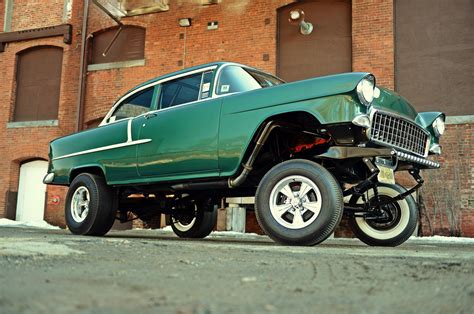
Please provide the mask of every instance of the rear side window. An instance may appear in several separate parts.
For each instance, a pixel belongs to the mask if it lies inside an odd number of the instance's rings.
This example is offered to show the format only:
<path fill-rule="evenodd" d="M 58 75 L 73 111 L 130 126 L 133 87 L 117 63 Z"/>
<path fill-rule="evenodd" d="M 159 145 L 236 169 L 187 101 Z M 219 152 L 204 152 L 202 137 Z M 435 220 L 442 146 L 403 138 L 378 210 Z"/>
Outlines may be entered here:
<path fill-rule="evenodd" d="M 269 75 L 268 74 L 252 70 L 247 70 L 258 82 L 261 86 L 263 88 L 279 85 L 284 83 L 285 82 L 281 80 L 276 77 Z"/>
<path fill-rule="evenodd" d="M 137 116 L 142 114 L 148 112 L 151 106 L 154 92 L 154 86 L 144 90 L 131 96 L 123 101 L 116 109 L 109 120 L 109 122 Z"/>
<path fill-rule="evenodd" d="M 231 93 L 248 91 L 261 88 L 260 84 L 246 71 L 240 67 L 236 66 L 227 66 L 221 72 L 217 86 L 217 94 L 227 94 Z"/>
<path fill-rule="evenodd" d="M 222 71 L 218 80 L 217 87 L 217 94 L 221 95 L 225 94 L 248 91 L 256 89 L 269 87 L 285 83 L 281 79 L 262 72 L 237 66 L 226 66 Z"/>
<path fill-rule="evenodd" d="M 198 100 L 199 98 L 200 89 L 202 77 L 202 72 L 194 75 L 189 76 L 179 79 L 163 83 L 161 88 L 160 101 L 160 106 L 162 109 Z"/>

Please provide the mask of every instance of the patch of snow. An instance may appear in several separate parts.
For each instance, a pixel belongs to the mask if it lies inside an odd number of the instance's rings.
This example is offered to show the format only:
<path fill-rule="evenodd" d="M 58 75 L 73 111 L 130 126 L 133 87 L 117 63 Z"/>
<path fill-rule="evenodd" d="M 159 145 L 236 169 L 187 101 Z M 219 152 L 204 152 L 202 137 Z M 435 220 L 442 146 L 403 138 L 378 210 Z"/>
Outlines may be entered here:
<path fill-rule="evenodd" d="M 224 237 L 228 236 L 235 237 L 264 237 L 255 233 L 244 233 L 232 231 L 213 231 L 210 235 L 210 237 Z"/>
<path fill-rule="evenodd" d="M 31 228 L 36 228 L 53 230 L 57 230 L 62 229 L 56 226 L 53 226 L 49 224 L 45 221 L 44 220 L 40 221 L 32 221 L 28 222 L 20 221 L 16 221 L 4 218 L 0 218 L 0 227 L 10 227 Z"/>
<path fill-rule="evenodd" d="M 66 256 L 70 254 L 83 254 L 84 252 L 77 250 L 72 249 L 67 246 L 63 244 L 59 244 L 40 241 L 31 241 L 31 239 L 17 238 L 4 238 L 0 240 L 0 256 L 59 256 Z"/>
<path fill-rule="evenodd" d="M 256 234 L 257 233 L 244 233 L 232 231 L 213 231 L 208 237 L 239 237 L 253 237 L 251 238 L 260 237 L 264 237 L 264 236 Z M 171 226 L 166 226 L 166 227 L 158 229 L 151 229 L 133 228 L 134 231 L 148 231 L 160 233 L 173 233 L 173 230 Z"/>
<path fill-rule="evenodd" d="M 474 238 L 460 237 L 452 237 L 442 236 L 434 235 L 436 236 L 420 237 L 416 237 L 414 236 L 410 237 L 409 241 L 420 242 L 430 242 L 437 243 L 441 242 L 448 243 L 467 243 L 474 244 Z"/>

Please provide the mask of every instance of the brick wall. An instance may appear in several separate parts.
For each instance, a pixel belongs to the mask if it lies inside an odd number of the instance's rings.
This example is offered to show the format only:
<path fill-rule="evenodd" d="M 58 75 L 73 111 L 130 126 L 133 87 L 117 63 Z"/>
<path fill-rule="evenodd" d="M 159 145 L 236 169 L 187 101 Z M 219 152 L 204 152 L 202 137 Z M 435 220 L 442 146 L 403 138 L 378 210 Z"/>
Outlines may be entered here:
<path fill-rule="evenodd" d="M 393 0 L 352 0 L 352 41 L 353 71 L 359 71 L 363 72 L 367 71 L 371 72 L 376 76 L 378 85 L 393 89 L 394 87 L 394 59 L 393 4 Z"/>
<path fill-rule="evenodd" d="M 442 165 L 442 169 L 422 172 L 426 182 L 420 194 L 422 199 L 421 213 L 422 234 L 427 235 L 441 234 L 445 235 L 466 236 L 474 237 L 474 124 L 449 124 L 441 141 L 443 153 L 439 160 Z"/>
<path fill-rule="evenodd" d="M 64 0 L 50 0 L 46 1 L 42 0 L 14 0 L 14 6 L 12 18 L 12 31 L 16 31 L 38 27 L 43 27 L 57 25 L 62 23 Z"/>
<path fill-rule="evenodd" d="M 1 1 L 0 4 L 0 32 L 3 32 L 4 30 L 4 24 L 5 8 L 5 1 Z"/>
<path fill-rule="evenodd" d="M 35 159 L 48 159 L 48 144 L 52 139 L 72 133 L 75 126 L 80 48 L 80 37 L 75 30 L 73 36 L 73 45 L 64 44 L 62 37 L 56 37 L 9 43 L 4 52 L 0 54 L 0 76 L 2 80 L 0 87 L 0 140 L 2 144 L 0 148 L 0 217 L 4 217 L 6 209 L 7 195 L 18 191 L 18 185 L 20 166 L 23 162 Z M 48 127 L 30 127 L 8 128 L 7 124 L 11 121 L 14 111 L 15 93 L 15 72 L 17 53 L 26 49 L 43 45 L 50 45 L 63 48 L 63 59 L 58 116 L 59 125 Z M 12 30 L 50 26 L 62 23 L 63 5 L 65 1 L 36 1 L 16 0 L 14 4 Z M 59 209 L 60 205 L 53 205 L 48 197 L 47 201 L 46 220 L 59 225 L 64 225 L 63 208 Z M 74 30 L 80 29 L 82 14 L 82 4 L 78 1 L 74 1 L 73 14 L 68 22 L 74 25 Z M 64 188 L 48 187 L 48 195 L 60 194 L 62 200 L 64 197 Z M 3 12 L 3 2 L 0 11 Z"/>

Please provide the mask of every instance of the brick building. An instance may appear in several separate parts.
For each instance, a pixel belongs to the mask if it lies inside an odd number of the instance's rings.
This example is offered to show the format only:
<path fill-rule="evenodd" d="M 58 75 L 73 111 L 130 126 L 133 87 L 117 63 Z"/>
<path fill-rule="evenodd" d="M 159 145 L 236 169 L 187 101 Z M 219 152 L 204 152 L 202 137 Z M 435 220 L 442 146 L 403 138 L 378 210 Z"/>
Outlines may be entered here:
<path fill-rule="evenodd" d="M 474 148 L 472 144 L 474 124 L 473 86 L 474 82 L 474 28 L 471 16 L 474 6 L 471 0 L 327 0 L 305 1 L 271 0 L 195 0 L 191 1 L 159 0 L 112 0 L 104 1 L 54 0 L 2 0 L 0 6 L 0 140 L 3 144 L 0 148 L 0 217 L 19 218 L 32 201 L 36 199 L 37 214 L 52 224 L 64 225 L 63 215 L 65 188 L 48 186 L 47 190 L 32 178 L 45 172 L 49 140 L 80 130 L 96 126 L 118 97 L 140 82 L 181 68 L 213 61 L 225 60 L 244 63 L 281 76 L 289 81 L 313 76 L 350 71 L 366 71 L 375 74 L 378 84 L 396 90 L 409 99 L 419 111 L 445 111 L 448 115 L 447 130 L 443 139 L 442 170 L 424 172 L 427 183 L 420 194 L 422 233 L 474 236 Z M 294 9 L 304 9 L 305 19 L 315 26 L 310 36 L 301 34 L 298 28 L 288 22 L 288 13 Z M 107 13 L 119 18 L 123 28 L 113 44 L 109 45 L 117 33 L 118 25 Z M 183 18 L 190 18 L 191 26 L 183 27 L 177 21 Z"/>

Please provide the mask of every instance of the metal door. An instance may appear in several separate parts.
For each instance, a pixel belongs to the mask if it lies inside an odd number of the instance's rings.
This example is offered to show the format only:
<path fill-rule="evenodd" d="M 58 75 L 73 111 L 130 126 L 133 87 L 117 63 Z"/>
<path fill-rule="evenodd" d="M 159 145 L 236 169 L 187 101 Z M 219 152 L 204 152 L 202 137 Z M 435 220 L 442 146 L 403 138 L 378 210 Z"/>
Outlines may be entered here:
<path fill-rule="evenodd" d="M 396 0 L 395 5 L 395 78 L 396 90 L 410 101 L 418 111 L 443 111 L 449 115 L 474 115 L 474 110 L 473 100 L 474 92 L 474 0 L 458 0 L 454 1 L 438 0 Z"/>
<path fill-rule="evenodd" d="M 62 66 L 63 52 L 62 48 L 46 46 L 34 48 L 19 53 L 16 74 L 16 96 L 14 117 L 14 121 L 29 121 L 50 120 L 57 119 L 60 90 Z"/>
<path fill-rule="evenodd" d="M 293 3 L 278 9 L 277 66 L 277 75 L 288 81 L 294 81 L 319 76 L 351 71 L 352 54 L 351 45 L 351 1 L 345 0 L 332 1 L 323 0 L 319 1 L 304 1 Z M 298 9 L 304 10 L 305 16 L 305 21 L 312 23 L 313 27 L 312 33 L 308 35 L 301 34 L 299 26 L 289 23 L 290 12 Z"/>

